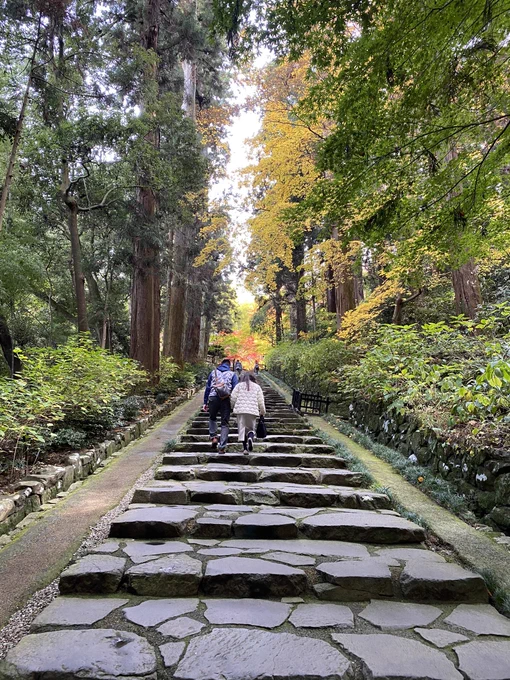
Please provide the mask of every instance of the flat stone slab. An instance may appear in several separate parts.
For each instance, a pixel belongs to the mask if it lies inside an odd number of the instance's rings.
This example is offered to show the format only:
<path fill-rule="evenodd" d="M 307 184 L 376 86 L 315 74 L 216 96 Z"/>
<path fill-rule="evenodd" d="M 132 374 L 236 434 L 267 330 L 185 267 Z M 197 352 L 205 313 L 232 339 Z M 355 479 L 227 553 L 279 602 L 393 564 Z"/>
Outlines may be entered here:
<path fill-rule="evenodd" d="M 239 597 L 261 597 L 273 596 L 277 597 L 299 595 L 307 588 L 307 577 L 303 571 L 281 564 L 259 559 L 240 557 L 227 557 L 208 562 L 202 584 L 205 593 L 218 596 L 225 595 Z"/>
<path fill-rule="evenodd" d="M 109 629 L 93 629 L 89 630 L 67 630 L 27 635 L 8 653 L 4 663 L 0 668 L 0 678 L 12 680 L 33 680 L 37 678 L 52 680 L 73 680 L 78 677 L 82 680 L 135 680 L 156 680 L 156 656 L 148 641 L 134 633 Z"/>
<path fill-rule="evenodd" d="M 109 555 L 93 554 L 81 558 L 71 566 L 64 570 L 60 576 L 59 589 L 62 594 L 75 593 L 112 593 L 116 592 L 121 582 L 126 564 L 126 559 Z"/>
<path fill-rule="evenodd" d="M 355 543 L 330 541 L 314 541 L 313 540 L 275 540 L 271 541 L 267 540 L 231 540 L 223 541 L 221 545 L 227 547 L 239 548 L 245 550 L 257 550 L 261 553 L 274 551 L 294 553 L 304 555 L 360 559 L 369 558 L 369 553 L 366 547 Z"/>
<path fill-rule="evenodd" d="M 291 610 L 291 605 L 283 603 L 265 600 L 245 598 L 240 600 L 225 599 L 205 600 L 207 607 L 205 614 L 206 619 L 213 624 L 233 624 L 250 625 L 265 628 L 274 628 L 283 624 Z"/>
<path fill-rule="evenodd" d="M 354 511 L 349 512 L 324 513 L 303 520 L 300 528 L 305 535 L 312 539 L 343 540 L 376 543 L 410 543 L 424 541 L 426 534 L 423 528 L 403 518 L 395 516 L 366 511 Z"/>
<path fill-rule="evenodd" d="M 261 514 L 249 514 L 241 516 L 234 522 L 233 529 L 234 536 L 239 538 L 258 539 L 269 539 L 273 538 L 278 539 L 297 538 L 297 528 L 295 520 L 287 516 L 271 514 Z"/>
<path fill-rule="evenodd" d="M 358 561 L 344 561 L 319 564 L 316 569 L 319 575 L 323 576 L 329 583 L 335 585 L 335 591 L 327 589 L 338 600 L 342 595 L 348 600 L 361 599 L 368 599 L 372 596 L 393 596 L 393 587 L 390 569 L 386 563 L 376 559 L 367 559 Z"/>
<path fill-rule="evenodd" d="M 161 634 L 179 639 L 182 639 L 198 633 L 204 628 L 204 624 L 188 617 L 180 617 L 166 622 L 157 629 Z"/>
<path fill-rule="evenodd" d="M 488 593 L 484 580 L 481 576 L 465 569 L 456 564 L 450 563 L 439 564 L 423 561 L 409 561 L 402 572 L 400 578 L 400 582 L 403 594 L 406 599 L 429 601 L 441 601 L 488 602 Z"/>
<path fill-rule="evenodd" d="M 275 633 L 253 629 L 237 628 L 215 629 L 210 633 L 190 641 L 185 655 L 174 673 L 174 677 L 178 680 L 337 680 L 348 677 L 350 662 L 337 650 L 326 641 L 284 633 Z"/>
<path fill-rule="evenodd" d="M 313 603 L 309 604 L 299 604 L 292 614 L 289 620 L 296 628 L 318 628 L 327 627 L 350 628 L 354 626 L 353 614 L 349 607 L 341 605 L 324 603 Z"/>
<path fill-rule="evenodd" d="M 431 648 L 420 642 L 387 634 L 333 634 L 332 638 L 361 662 L 363 669 L 363 677 L 373 680 L 463 680 L 463 676 L 456 670 L 452 662 L 441 652 Z"/>
<path fill-rule="evenodd" d="M 464 672 L 469 680 L 508 680 L 510 677 L 510 641 L 474 641 L 454 648 L 459 661 L 459 669 Z"/>
<path fill-rule="evenodd" d="M 491 605 L 473 604 L 475 605 L 464 604 L 456 607 L 450 615 L 445 619 L 445 623 L 465 629 L 478 635 L 510 636 L 510 620 L 498 612 Z"/>
<path fill-rule="evenodd" d="M 184 552 L 190 552 L 194 549 L 186 543 L 178 541 L 170 541 L 155 540 L 151 541 L 136 541 L 128 542 L 122 551 L 129 556 L 134 563 L 140 563 L 149 559 L 168 554 L 174 554 Z"/>
<path fill-rule="evenodd" d="M 303 566 L 315 566 L 315 561 L 313 558 L 301 555 L 291 553 L 277 552 L 272 552 L 264 554 L 264 559 L 269 559 L 275 561 L 281 562 L 289 565 L 298 567 Z"/>
<path fill-rule="evenodd" d="M 171 618 L 194 612 L 198 608 L 199 600 L 195 598 L 178 598 L 174 599 L 165 599 L 149 600 L 141 603 L 133 607 L 125 608 L 123 612 L 126 619 L 136 624 L 146 627 L 155 626 Z"/>
<path fill-rule="evenodd" d="M 434 621 L 442 614 L 442 610 L 436 607 L 429 605 L 382 601 L 372 601 L 366 608 L 362 610 L 359 616 L 368 621 L 382 630 L 397 629 L 405 629 L 412 628 L 416 626 L 424 626 L 428 625 Z"/>
<path fill-rule="evenodd" d="M 419 634 L 424 639 L 433 644 L 437 647 L 442 648 L 452 645 L 452 644 L 469 640 L 469 638 L 463 635 L 442 629 L 414 628 L 415 632 Z"/>
<path fill-rule="evenodd" d="M 135 538 L 170 538 L 185 535 L 196 515 L 193 510 L 161 506 L 157 507 L 141 508 L 128 510 L 117 518 L 113 520 L 109 534 L 114 537 Z"/>
<path fill-rule="evenodd" d="M 187 555 L 179 554 L 163 557 L 147 563 L 136 565 L 126 571 L 126 582 L 129 590 L 139 595 L 167 597 L 194 595 L 198 593 L 202 572 L 202 562 Z"/>
<path fill-rule="evenodd" d="M 36 630 L 48 626 L 89 626 L 103 619 L 113 611 L 130 601 L 126 599 L 110 598 L 111 599 L 89 598 L 59 597 L 51 602 L 35 619 L 32 624 L 31 630 Z"/>
<path fill-rule="evenodd" d="M 375 554 L 385 559 L 393 559 L 402 561 L 417 560 L 422 560 L 430 562 L 439 562 L 444 563 L 445 561 L 444 557 L 430 550 L 418 548 L 383 548 L 377 550 Z"/>
<path fill-rule="evenodd" d="M 169 642 L 159 647 L 166 668 L 173 666 L 178 662 L 181 657 L 185 647 L 185 642 Z"/>

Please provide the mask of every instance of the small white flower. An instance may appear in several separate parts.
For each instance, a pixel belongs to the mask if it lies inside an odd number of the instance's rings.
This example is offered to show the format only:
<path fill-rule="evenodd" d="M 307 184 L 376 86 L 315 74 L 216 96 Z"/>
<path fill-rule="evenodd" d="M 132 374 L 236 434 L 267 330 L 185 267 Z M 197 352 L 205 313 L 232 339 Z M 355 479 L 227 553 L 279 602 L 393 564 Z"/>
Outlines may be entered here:
<path fill-rule="evenodd" d="M 408 458 L 409 461 L 414 464 L 418 462 L 417 456 L 415 454 L 411 454 Z"/>
<path fill-rule="evenodd" d="M 483 473 L 479 473 L 481 474 L 477 474 L 475 478 L 476 480 L 482 482 L 487 480 L 487 476 Z"/>

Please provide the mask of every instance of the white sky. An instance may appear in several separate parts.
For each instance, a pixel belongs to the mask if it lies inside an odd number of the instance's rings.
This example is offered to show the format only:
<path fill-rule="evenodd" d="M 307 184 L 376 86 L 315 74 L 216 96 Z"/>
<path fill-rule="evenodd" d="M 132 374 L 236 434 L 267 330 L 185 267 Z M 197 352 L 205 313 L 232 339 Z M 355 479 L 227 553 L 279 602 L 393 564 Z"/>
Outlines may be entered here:
<path fill-rule="evenodd" d="M 239 171 L 250 164 L 249 153 L 249 148 L 246 140 L 256 135 L 260 129 L 261 121 L 259 113 L 251 111 L 241 110 L 239 114 L 233 118 L 228 130 L 227 139 L 230 149 L 230 159 L 227 166 L 226 177 L 212 186 L 210 190 L 210 197 L 217 200 L 226 195 L 230 207 L 229 211 L 233 226 L 233 232 L 236 257 L 243 263 L 248 234 L 246 227 L 246 222 L 251 213 L 244 208 L 243 202 L 247 194 L 246 189 L 241 186 Z M 241 106 L 246 102 L 247 98 L 255 93 L 255 88 L 247 85 L 239 80 L 233 84 L 233 99 Z M 241 303 L 254 301 L 254 297 L 244 286 L 242 273 L 238 272 L 235 277 L 234 283 L 237 293 L 237 299 Z M 254 66 L 261 69 L 270 62 L 272 57 L 269 51 L 265 50 L 254 60 Z"/>

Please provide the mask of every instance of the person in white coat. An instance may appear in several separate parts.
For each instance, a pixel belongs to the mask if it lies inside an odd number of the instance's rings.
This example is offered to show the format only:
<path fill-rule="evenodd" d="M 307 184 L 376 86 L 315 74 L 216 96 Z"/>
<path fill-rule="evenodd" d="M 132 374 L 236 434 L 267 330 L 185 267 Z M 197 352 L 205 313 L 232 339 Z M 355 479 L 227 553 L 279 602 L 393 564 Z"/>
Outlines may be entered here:
<path fill-rule="evenodd" d="M 238 441 L 243 443 L 243 449 L 245 452 L 253 450 L 253 441 L 255 437 L 256 423 L 258 417 L 265 415 L 266 411 L 264 398 L 262 389 L 257 383 L 253 373 L 246 372 L 231 393 L 231 402 L 233 409 L 233 413 L 237 416 L 238 434 Z"/>

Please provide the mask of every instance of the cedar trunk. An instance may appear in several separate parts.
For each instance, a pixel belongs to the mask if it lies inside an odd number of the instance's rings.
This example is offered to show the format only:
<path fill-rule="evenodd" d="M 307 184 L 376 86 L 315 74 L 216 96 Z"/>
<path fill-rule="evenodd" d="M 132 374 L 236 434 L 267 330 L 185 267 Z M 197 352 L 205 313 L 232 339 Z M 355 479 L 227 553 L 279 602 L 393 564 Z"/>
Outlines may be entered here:
<path fill-rule="evenodd" d="M 463 314 L 470 318 L 475 318 L 478 307 L 482 304 L 482 298 L 477 268 L 473 259 L 471 259 L 460 267 L 452 272 L 452 280 L 455 297 L 455 303 L 457 314 Z"/>
<path fill-rule="evenodd" d="M 175 233 L 173 253 L 173 268 L 172 283 L 168 299 L 168 308 L 167 312 L 168 328 L 163 349 L 164 356 L 171 356 L 176 363 L 182 365 L 184 360 L 183 353 L 183 339 L 185 324 L 185 317 L 187 290 L 187 246 L 183 225 Z"/>
<path fill-rule="evenodd" d="M 78 330 L 81 332 L 88 332 L 89 328 L 88 324 L 85 285 L 85 278 L 82 270 L 81 251 L 78 228 L 78 207 L 76 201 L 69 197 L 66 202 L 68 210 L 68 225 L 71 242 L 71 249 L 75 292 L 77 308 L 78 324 Z"/>
<path fill-rule="evenodd" d="M 354 278 L 348 264 L 341 268 L 341 271 L 337 272 L 336 300 L 337 306 L 336 312 L 337 314 L 337 328 L 340 328 L 342 320 L 346 312 L 350 310 L 355 309 L 356 305 L 355 284 Z"/>
<path fill-rule="evenodd" d="M 153 377 L 159 371 L 160 355 L 160 329 L 161 325 L 160 298 L 160 256 L 159 247 L 142 236 L 138 236 L 133 239 L 133 275 L 131 299 L 131 337 L 130 356 L 138 361 Z M 161 0 L 146 0 L 144 10 L 144 19 L 141 38 L 141 45 L 145 50 L 157 53 Z M 139 183 L 141 187 L 138 192 L 138 201 L 143 222 L 147 224 L 154 224 L 157 210 L 157 198 L 150 185 L 148 176 L 144 173 L 140 178 Z M 158 66 L 156 61 L 146 68 L 145 78 L 154 82 L 157 89 L 158 77 Z M 157 149 L 159 145 L 159 130 L 155 129 L 147 135 L 147 141 Z M 143 105 L 146 110 L 152 103 L 143 101 Z"/>
<path fill-rule="evenodd" d="M 184 345 L 184 361 L 191 363 L 195 363 L 199 360 L 202 310 L 202 292 L 200 272 L 198 268 L 193 267 L 191 273 L 191 279 L 188 286 L 187 305 L 187 315 Z"/>
<path fill-rule="evenodd" d="M 328 266 L 326 273 L 326 279 L 328 284 L 327 293 L 327 311 L 331 313 L 336 313 L 336 292 L 334 283 L 334 279 L 332 267 Z"/>

